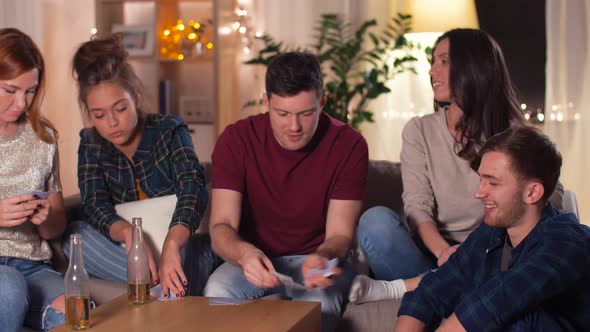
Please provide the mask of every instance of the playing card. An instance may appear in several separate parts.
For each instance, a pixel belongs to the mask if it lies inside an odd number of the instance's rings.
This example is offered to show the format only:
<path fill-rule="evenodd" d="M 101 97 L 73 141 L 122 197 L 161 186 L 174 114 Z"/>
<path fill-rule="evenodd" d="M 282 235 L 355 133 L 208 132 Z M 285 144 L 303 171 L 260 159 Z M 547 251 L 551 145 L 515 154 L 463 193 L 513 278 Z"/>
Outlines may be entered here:
<path fill-rule="evenodd" d="M 285 286 L 290 288 L 302 290 L 306 290 L 306 287 L 294 281 L 292 277 L 276 272 L 273 272 L 274 275 L 278 277 L 279 281 Z"/>
<path fill-rule="evenodd" d="M 17 191 L 17 195 L 26 195 L 28 194 L 35 195 L 40 199 L 47 199 L 49 195 L 49 193 L 45 191 L 35 190 L 20 190 L 22 191 Z"/>
<path fill-rule="evenodd" d="M 209 305 L 238 305 L 248 303 L 253 301 L 251 299 L 247 299 L 227 298 L 209 298 Z"/>
<path fill-rule="evenodd" d="M 183 298 L 181 297 L 176 297 L 174 293 L 173 292 L 169 292 L 170 297 L 164 297 L 160 284 L 157 285 L 150 289 L 150 294 L 156 298 L 161 301 L 172 301 L 177 300 Z"/>
<path fill-rule="evenodd" d="M 327 263 L 323 269 L 311 268 L 307 275 L 307 277 L 308 277 L 319 274 L 323 275 L 323 277 L 329 277 L 333 275 L 332 269 L 336 267 L 337 266 L 339 262 L 338 258 L 334 258 Z"/>

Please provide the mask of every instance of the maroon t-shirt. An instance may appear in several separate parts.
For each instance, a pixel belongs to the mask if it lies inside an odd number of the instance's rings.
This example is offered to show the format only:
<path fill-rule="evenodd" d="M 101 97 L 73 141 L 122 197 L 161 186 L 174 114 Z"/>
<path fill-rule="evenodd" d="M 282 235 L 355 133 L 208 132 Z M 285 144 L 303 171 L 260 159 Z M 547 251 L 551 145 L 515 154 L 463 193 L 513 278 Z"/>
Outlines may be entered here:
<path fill-rule="evenodd" d="M 289 151 L 280 146 L 273 134 L 268 113 L 251 116 L 227 127 L 218 139 L 212 157 L 212 188 L 234 190 L 243 194 L 241 218 L 239 232 L 243 239 L 255 245 L 270 257 L 313 253 L 325 238 L 326 218 L 330 200 L 364 200 L 367 190 L 366 185 L 368 162 L 368 151 L 367 144 L 363 137 L 348 125 L 334 119 L 322 111 L 316 132 L 307 146 L 297 151 Z"/>

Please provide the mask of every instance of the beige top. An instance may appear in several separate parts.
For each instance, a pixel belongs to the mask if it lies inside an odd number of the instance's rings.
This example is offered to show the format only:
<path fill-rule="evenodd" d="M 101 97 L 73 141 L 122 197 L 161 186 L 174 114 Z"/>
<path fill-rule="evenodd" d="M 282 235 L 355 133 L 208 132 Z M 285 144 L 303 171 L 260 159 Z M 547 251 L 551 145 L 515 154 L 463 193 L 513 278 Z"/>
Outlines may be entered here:
<path fill-rule="evenodd" d="M 414 229 L 418 224 L 430 220 L 435 222 L 439 231 L 444 238 L 459 242 L 463 242 L 472 231 L 477 228 L 483 219 L 484 211 L 480 201 L 474 198 L 474 194 L 479 183 L 479 175 L 471 169 L 468 161 L 457 156 L 456 152 L 460 148 L 448 130 L 445 111 L 441 110 L 432 114 L 411 119 L 403 129 L 402 138 L 401 165 L 403 186 L 404 190 L 402 196 L 404 204 L 404 209 L 410 228 Z M 563 201 L 564 187 L 559 181 L 550 199 L 554 207 L 563 209 Z"/>
<path fill-rule="evenodd" d="M 45 143 L 37 137 L 29 123 L 22 124 L 14 135 L 0 136 L 0 200 L 14 195 L 21 190 L 40 190 L 52 192 L 61 192 L 61 185 L 59 177 L 59 170 L 57 145 Z M 51 251 L 48 243 L 40 238 L 35 225 L 30 222 L 26 222 L 18 226 L 7 228 L 0 228 L 0 256 L 14 257 L 38 261 L 44 261 L 51 259 Z"/>
<path fill-rule="evenodd" d="M 484 214 L 483 208 L 480 201 L 474 198 L 474 194 L 479 182 L 479 175 L 470 168 L 469 162 L 456 155 L 457 147 L 446 125 L 446 118 L 444 109 L 439 111 L 419 118 L 412 118 L 404 127 L 402 135 L 401 165 L 403 185 L 404 190 L 402 196 L 404 204 L 404 210 L 410 227 L 414 228 L 420 223 L 430 220 L 435 222 L 440 233 L 446 239 L 463 242 L 467 237 L 481 222 Z"/>

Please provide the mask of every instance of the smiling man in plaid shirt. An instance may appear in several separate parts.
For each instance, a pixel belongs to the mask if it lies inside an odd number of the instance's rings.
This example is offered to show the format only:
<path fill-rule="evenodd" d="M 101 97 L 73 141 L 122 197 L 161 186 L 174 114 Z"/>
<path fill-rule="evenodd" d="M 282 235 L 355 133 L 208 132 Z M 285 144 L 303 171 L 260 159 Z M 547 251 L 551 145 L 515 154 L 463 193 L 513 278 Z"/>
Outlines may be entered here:
<path fill-rule="evenodd" d="M 436 324 L 446 318 L 436 331 L 590 331 L 590 228 L 579 223 L 575 215 L 554 209 L 547 201 L 559 177 L 562 159 L 554 144 L 544 135 L 532 127 L 517 127 L 492 137 L 483 147 L 473 169 L 477 168 L 482 180 L 474 196 L 483 203 L 485 214 L 484 222 L 437 271 L 426 275 L 416 290 L 405 295 L 398 314 L 399 318 L 394 331 L 421 331 Z"/>

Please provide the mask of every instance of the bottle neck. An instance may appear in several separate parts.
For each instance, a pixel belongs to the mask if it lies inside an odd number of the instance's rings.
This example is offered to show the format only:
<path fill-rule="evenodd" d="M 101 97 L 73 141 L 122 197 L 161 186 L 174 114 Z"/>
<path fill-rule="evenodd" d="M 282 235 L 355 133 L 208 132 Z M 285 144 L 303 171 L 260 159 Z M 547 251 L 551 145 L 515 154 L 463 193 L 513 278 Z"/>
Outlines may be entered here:
<path fill-rule="evenodd" d="M 132 243 L 142 243 L 143 241 L 142 227 L 141 224 L 133 224 L 132 233 Z"/>
<path fill-rule="evenodd" d="M 82 245 L 81 240 L 82 242 L 80 235 L 76 234 L 71 236 L 70 243 L 70 264 L 82 268 L 83 264 Z"/>

